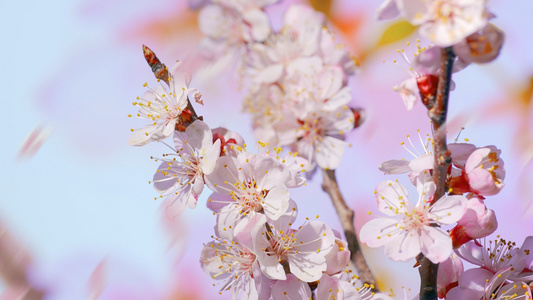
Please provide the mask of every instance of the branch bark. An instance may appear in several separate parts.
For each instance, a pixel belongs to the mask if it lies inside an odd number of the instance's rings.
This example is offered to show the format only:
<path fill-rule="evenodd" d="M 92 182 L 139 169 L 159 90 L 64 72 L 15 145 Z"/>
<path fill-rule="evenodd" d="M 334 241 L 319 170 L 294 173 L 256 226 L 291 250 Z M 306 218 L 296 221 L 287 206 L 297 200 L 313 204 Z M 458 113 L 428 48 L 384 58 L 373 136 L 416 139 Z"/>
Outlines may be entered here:
<path fill-rule="evenodd" d="M 354 225 L 354 211 L 348 207 L 341 193 L 336 180 L 334 170 L 326 170 L 322 170 L 323 179 L 322 188 L 330 197 L 334 206 L 344 231 L 345 236 L 351 255 L 351 259 L 357 271 L 361 281 L 372 286 L 372 290 L 375 292 L 379 291 L 377 287 L 377 283 L 365 260 L 358 241 Z"/>
<path fill-rule="evenodd" d="M 442 49 L 442 58 L 440 67 L 439 80 L 435 102 L 429 108 L 428 114 L 432 122 L 433 130 L 434 155 L 435 161 L 433 171 L 433 179 L 436 185 L 436 190 L 434 197 L 433 204 L 445 194 L 446 190 L 446 186 L 447 172 L 451 162 L 450 152 L 447 148 L 446 131 L 445 122 L 446 122 L 452 70 L 455 57 L 451 47 Z M 434 264 L 424 257 L 419 270 L 421 280 L 420 293 L 420 300 L 430 300 L 437 299 L 437 282 L 438 264 Z"/>

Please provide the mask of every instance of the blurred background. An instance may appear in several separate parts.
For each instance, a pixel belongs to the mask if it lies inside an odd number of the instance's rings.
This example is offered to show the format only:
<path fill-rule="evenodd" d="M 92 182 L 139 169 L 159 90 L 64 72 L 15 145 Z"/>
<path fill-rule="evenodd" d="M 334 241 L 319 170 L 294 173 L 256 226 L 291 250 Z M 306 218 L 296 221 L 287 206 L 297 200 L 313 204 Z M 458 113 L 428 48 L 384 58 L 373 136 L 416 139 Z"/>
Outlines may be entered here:
<path fill-rule="evenodd" d="M 169 151 L 161 143 L 152 143 L 144 147 L 127 146 L 130 129 L 145 125 L 140 121 L 126 117 L 137 110 L 130 103 L 144 92 L 143 82 L 156 82 L 142 55 L 142 43 L 148 45 L 168 67 L 194 53 L 202 36 L 197 27 L 197 12 L 189 10 L 186 1 L 67 0 L 35 1 L 0 2 L 0 32 L 2 43 L 0 50 L 0 100 L 5 110 L 1 119 L 3 140 L 0 154 L 0 299 L 14 299 L 30 287 L 32 296 L 44 295 L 45 299 L 212 299 L 219 289 L 201 270 L 198 262 L 202 245 L 211 240 L 215 218 L 205 207 L 205 192 L 196 210 L 188 210 L 182 218 L 169 222 L 162 218 L 156 191 L 148 183 L 158 165 L 149 158 Z M 532 1 L 491 0 L 488 7 L 497 17 L 492 22 L 507 34 L 502 54 L 495 62 L 485 65 L 474 65 L 455 75 L 456 90 L 451 93 L 449 138 L 453 140 L 461 126 L 467 127 L 460 135 L 478 146 L 495 145 L 501 149 L 507 173 L 506 186 L 500 194 L 486 199 L 487 206 L 496 211 L 500 226 L 496 233 L 520 245 L 525 237 L 533 234 L 533 107 L 533 41 L 530 37 Z M 360 60 L 362 72 L 350 80 L 354 106 L 366 110 L 366 122 L 347 136 L 351 144 L 337 173 L 341 190 L 356 213 L 357 229 L 369 219 L 368 210 L 376 211 L 373 190 L 380 181 L 388 179 L 376 168 L 381 161 L 410 157 L 400 144 L 409 135 L 430 133 L 426 110 L 419 102 L 412 111 L 406 111 L 400 97 L 391 88 L 407 78 L 407 73 L 381 61 L 399 59 L 395 50 L 418 38 L 411 28 L 399 20 L 378 23 L 373 16 L 381 1 L 321 0 L 283 1 L 267 9 L 274 23 L 281 20 L 283 12 L 290 3 L 309 3 L 325 13 L 338 41 Z M 242 134 L 252 150 L 255 143 L 248 116 L 240 112 L 243 91 L 239 91 L 238 75 L 229 71 L 201 81 L 193 79 L 191 86 L 202 91 L 205 106 L 196 109 L 211 127 L 225 126 Z M 383 288 L 397 290 L 403 286 L 418 291 L 418 272 L 411 267 L 415 263 L 394 263 L 387 260 L 382 249 L 363 248 Z M 334 229 L 341 229 L 327 196 L 320 188 L 321 179 L 318 175 L 305 187 L 290 192 L 299 206 L 299 220 L 318 214 Z"/>

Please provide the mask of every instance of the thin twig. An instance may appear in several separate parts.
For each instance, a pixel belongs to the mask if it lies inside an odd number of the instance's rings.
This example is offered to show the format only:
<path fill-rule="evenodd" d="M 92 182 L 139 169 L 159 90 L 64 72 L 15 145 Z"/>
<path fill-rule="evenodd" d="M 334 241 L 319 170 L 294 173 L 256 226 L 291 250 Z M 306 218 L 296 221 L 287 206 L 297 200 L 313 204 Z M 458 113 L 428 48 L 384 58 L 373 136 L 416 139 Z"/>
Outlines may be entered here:
<path fill-rule="evenodd" d="M 331 199 L 343 228 L 346 239 L 351 255 L 351 259 L 357 271 L 361 281 L 372 286 L 373 291 L 377 292 L 378 289 L 376 281 L 367 264 L 360 247 L 357 237 L 354 225 L 354 211 L 347 206 L 338 186 L 335 176 L 335 170 L 326 170 L 322 169 L 323 177 L 322 189 L 327 192 Z"/>
<path fill-rule="evenodd" d="M 451 47 L 442 49 L 442 57 L 439 76 L 439 81 L 438 88 L 434 105 L 429 109 L 428 113 L 433 125 L 433 135 L 435 161 L 433 171 L 433 179 L 436 185 L 433 204 L 445 194 L 446 190 L 446 181 L 448 168 L 451 162 L 450 152 L 447 148 L 446 133 L 445 125 L 447 114 L 452 69 L 455 56 Z M 438 264 L 434 264 L 424 257 L 419 271 L 421 280 L 420 293 L 420 300 L 437 300 L 437 282 Z"/>

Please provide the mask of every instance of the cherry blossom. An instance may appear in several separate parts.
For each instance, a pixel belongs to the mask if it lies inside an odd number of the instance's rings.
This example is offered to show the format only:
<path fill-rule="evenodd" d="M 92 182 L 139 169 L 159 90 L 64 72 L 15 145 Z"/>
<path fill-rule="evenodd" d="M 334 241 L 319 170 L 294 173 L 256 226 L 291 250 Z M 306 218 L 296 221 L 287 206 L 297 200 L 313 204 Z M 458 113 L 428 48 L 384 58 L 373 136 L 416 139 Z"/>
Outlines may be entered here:
<path fill-rule="evenodd" d="M 498 225 L 497 219 L 494 211 L 487 208 L 481 199 L 472 196 L 466 203 L 466 211 L 462 218 L 457 222 L 457 226 L 452 229 L 450 233 L 453 242 L 454 248 L 457 248 L 463 244 L 471 240 L 485 237 L 493 233 L 497 229 Z"/>
<path fill-rule="evenodd" d="M 416 185 L 417 179 L 420 175 L 428 176 L 428 171 L 433 169 L 434 163 L 434 156 L 432 152 L 432 140 L 428 134 L 423 138 L 418 129 L 417 134 L 422 149 L 420 151 L 408 134 L 407 137 L 408 143 L 402 142 L 401 145 L 415 158 L 411 160 L 403 159 L 399 160 L 397 159 L 389 160 L 382 163 L 377 168 L 386 174 L 398 174 L 409 173 L 409 178 L 412 183 Z M 452 164 L 458 168 L 463 168 L 469 155 L 476 149 L 475 145 L 467 143 L 451 143 L 447 145 L 451 152 Z M 461 171 L 455 168 L 451 168 L 451 175 L 456 176 L 461 176 Z M 466 191 L 470 191 L 468 187 Z"/>
<path fill-rule="evenodd" d="M 209 198 L 208 207 L 217 214 L 217 225 L 216 230 L 219 235 L 230 238 L 249 223 L 258 213 L 264 214 L 269 220 L 276 220 L 286 213 L 289 208 L 296 206 L 291 204 L 288 188 L 285 184 L 297 180 L 292 179 L 290 170 L 273 157 L 243 152 L 236 157 L 224 156 L 218 159 L 214 172 L 205 177 L 209 188 L 215 192 Z"/>
<path fill-rule="evenodd" d="M 406 189 L 400 183 L 387 180 L 378 185 L 375 192 L 378 209 L 386 215 L 399 218 L 379 218 L 371 220 L 362 227 L 360 234 L 361 241 L 371 247 L 378 247 L 385 246 L 385 253 L 392 260 L 406 261 L 415 258 L 420 252 L 434 263 L 444 262 L 452 254 L 452 241 L 447 232 L 440 228 L 432 225 L 442 225 L 454 223 L 460 219 L 464 213 L 466 198 L 462 196 L 445 196 L 430 206 L 430 199 L 435 191 L 435 184 L 431 182 L 417 182 L 417 188 L 419 195 L 418 203 L 415 207 L 409 202 Z"/>
<path fill-rule="evenodd" d="M 318 41 L 324 21 L 324 16 L 307 6 L 301 5 L 291 5 L 285 14 L 284 19 L 284 25 L 283 29 L 280 33 L 270 36 L 264 44 L 258 43 L 250 45 L 250 50 L 246 72 L 252 77 L 254 84 L 273 83 L 281 79 L 286 67 L 299 58 L 310 57 L 315 54 L 319 45 Z"/>
<path fill-rule="evenodd" d="M 489 14 L 485 7 L 486 0 L 397 0 L 396 4 L 403 16 L 414 25 L 420 25 L 419 31 L 421 35 L 427 38 L 436 45 L 442 47 L 447 47 L 456 44 L 469 35 L 485 27 L 488 21 Z"/>
<path fill-rule="evenodd" d="M 278 124 L 278 134 L 282 139 L 281 145 L 287 144 L 300 155 L 308 160 L 312 164 L 316 163 L 320 168 L 327 169 L 335 169 L 339 166 L 347 144 L 344 140 L 343 134 L 353 129 L 354 123 L 353 113 L 348 109 L 341 108 L 333 112 L 321 111 L 313 111 L 306 115 L 304 118 Z"/>
<path fill-rule="evenodd" d="M 271 280 L 264 277 L 261 273 L 256 256 L 245 243 L 241 243 L 217 238 L 216 240 L 204 245 L 201 255 L 200 262 L 203 270 L 214 279 L 224 281 L 220 291 L 230 290 L 232 294 L 232 299 L 244 299 L 251 300 L 264 299 L 265 294 L 269 295 Z"/>
<path fill-rule="evenodd" d="M 465 171 L 467 175 L 469 184 L 472 190 L 476 193 L 482 195 L 496 195 L 504 186 L 503 180 L 505 177 L 504 162 L 500 157 L 501 151 L 494 146 L 488 146 L 483 148 L 478 149 L 471 154 L 465 164 Z"/>
<path fill-rule="evenodd" d="M 335 245 L 330 252 L 326 255 L 327 265 L 327 269 L 324 274 L 333 275 L 340 273 L 345 270 L 350 261 L 350 252 L 348 248 L 347 242 L 339 238 L 340 234 L 336 231 L 334 231 L 336 237 L 335 241 Z"/>
<path fill-rule="evenodd" d="M 295 276 L 300 280 L 307 282 L 311 282 L 319 280 L 322 276 L 323 272 L 327 270 L 326 255 L 331 251 L 335 244 L 335 237 L 331 229 L 325 224 L 317 220 L 307 222 L 302 226 L 297 229 L 291 229 L 292 219 L 281 218 L 267 225 L 258 226 L 252 232 L 252 236 L 254 240 L 254 249 L 263 272 L 268 278 L 280 280 L 286 280 L 287 276 L 285 272 L 285 266 Z"/>
<path fill-rule="evenodd" d="M 461 275 L 459 281 L 459 285 L 448 292 L 447 299 L 469 299 L 492 300 L 517 299 L 528 300 L 533 300 L 530 287 L 524 282 L 520 281 L 510 281 L 508 276 L 512 273 L 512 268 L 506 268 L 499 271 L 494 274 L 484 269 L 471 269 Z"/>
<path fill-rule="evenodd" d="M 399 93 L 407 110 L 411 110 L 421 96 L 424 98 L 430 98 L 436 95 L 438 84 L 438 75 L 440 71 L 441 57 L 441 47 L 433 46 L 420 47 L 420 40 L 416 40 L 416 48 L 412 54 L 413 58 L 411 60 L 404 49 L 397 50 L 407 67 L 406 71 L 412 76 L 403 82 L 398 86 L 394 86 L 393 90 Z M 463 60 L 461 57 L 457 57 L 454 62 L 452 72 L 458 72 L 465 68 L 471 62 Z M 455 90 L 455 84 L 452 80 L 450 83 L 450 90 Z M 393 60 L 393 64 L 398 64 L 398 60 Z M 411 45 L 408 41 L 407 46 Z"/>
<path fill-rule="evenodd" d="M 498 28 L 491 24 L 489 24 L 481 30 L 470 35 L 457 44 L 453 46 L 454 53 L 459 56 L 465 61 L 477 63 L 487 63 L 493 61 L 498 56 L 503 45 L 504 35 Z"/>
<path fill-rule="evenodd" d="M 220 155 L 222 156 L 226 155 L 235 157 L 246 148 L 244 140 L 240 134 L 234 132 L 222 127 L 218 127 L 213 129 L 212 128 L 213 140 L 220 140 L 220 144 L 221 148 Z"/>
<path fill-rule="evenodd" d="M 211 4 L 204 5 L 199 14 L 198 20 L 200 29 L 206 36 L 202 42 L 200 49 L 202 55 L 210 59 L 211 63 L 224 65 L 228 63 L 228 59 L 236 55 L 244 55 L 248 43 L 260 42 L 265 41 L 271 33 L 271 29 L 268 17 L 263 10 L 263 7 L 274 3 L 280 0 L 274 0 L 256 1 L 252 0 L 236 1 L 216 0 Z"/>
<path fill-rule="evenodd" d="M 185 132 L 176 132 L 174 137 L 175 153 L 165 155 L 153 178 L 154 188 L 163 195 L 167 195 L 169 199 L 168 204 L 172 205 L 178 202 L 191 208 L 195 208 L 198 197 L 202 193 L 204 186 L 204 175 L 208 175 L 214 171 L 216 162 L 220 154 L 220 140 L 213 141 L 213 137 L 210 129 L 207 124 L 197 119 L 195 122 L 188 126 Z"/>
<path fill-rule="evenodd" d="M 148 91 L 145 92 L 142 97 L 137 97 L 137 101 L 133 102 L 133 105 L 139 106 L 139 113 L 136 115 L 138 118 L 149 119 L 152 123 L 140 129 L 130 129 L 134 133 L 129 137 L 128 144 L 136 146 L 141 146 L 153 141 L 160 141 L 170 136 L 173 132 L 180 116 L 187 107 L 188 101 L 188 95 L 192 93 L 200 93 L 195 89 L 188 88 L 190 78 L 183 72 L 177 72 L 170 73 L 168 88 L 162 80 L 157 80 L 160 84 L 155 88 L 149 87 L 146 82 L 143 86 L 148 87 Z M 176 71 L 179 67 L 179 63 L 172 68 Z"/>
<path fill-rule="evenodd" d="M 525 240 L 521 248 L 517 248 L 516 243 L 504 240 L 498 237 L 498 239 L 489 241 L 488 244 L 483 239 L 483 245 L 476 241 L 478 240 L 468 242 L 455 251 L 460 257 L 469 262 L 480 267 L 475 269 L 468 270 L 467 272 L 485 272 L 483 276 L 479 275 L 476 280 L 480 282 L 490 278 L 491 276 L 504 269 L 512 268 L 508 277 L 512 280 L 533 280 L 533 272 L 532 268 L 533 254 L 533 237 L 529 236 Z M 471 271 L 473 270 L 483 270 L 481 271 Z"/>
<path fill-rule="evenodd" d="M 448 292 L 448 299 L 509 299 L 508 296 L 520 291 L 512 298 L 521 299 L 531 299 L 531 292 L 528 286 L 523 282 L 531 282 L 533 279 L 532 263 L 533 237 L 527 237 L 521 247 L 517 248 L 514 242 L 506 241 L 498 237 L 498 239 L 489 241 L 488 244 L 483 239 L 483 245 L 476 240 L 467 243 L 456 250 L 456 253 L 465 260 L 480 267 L 467 270 L 459 276 L 459 285 Z M 508 295 L 508 291 L 514 292 Z"/>
<path fill-rule="evenodd" d="M 361 283 L 359 276 L 355 275 L 351 268 L 346 268 L 343 272 L 337 275 L 328 275 L 325 272 L 319 282 L 318 286 L 316 290 L 317 300 L 327 300 L 331 299 L 340 300 L 346 299 L 347 300 L 393 300 L 392 297 L 384 293 L 376 293 L 372 291 L 375 287 L 372 285 Z"/>

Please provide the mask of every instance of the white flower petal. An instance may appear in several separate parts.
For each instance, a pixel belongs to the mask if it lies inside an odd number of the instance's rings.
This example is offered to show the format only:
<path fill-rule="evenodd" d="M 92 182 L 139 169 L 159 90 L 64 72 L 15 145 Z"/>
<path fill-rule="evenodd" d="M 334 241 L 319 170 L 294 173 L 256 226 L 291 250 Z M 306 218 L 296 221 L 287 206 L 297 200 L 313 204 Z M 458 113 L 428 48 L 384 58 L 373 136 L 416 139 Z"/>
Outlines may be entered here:
<path fill-rule="evenodd" d="M 453 195 L 451 196 L 445 197 L 438 200 L 435 204 L 431 206 L 428 216 L 429 216 L 440 224 L 453 224 L 461 219 L 465 212 L 467 199 L 463 196 L 457 195 Z"/>
<path fill-rule="evenodd" d="M 361 242 L 366 243 L 370 247 L 380 247 L 384 245 L 390 241 L 400 231 L 398 221 L 394 219 L 390 218 L 376 218 L 364 224 L 360 231 L 359 236 Z"/>
<path fill-rule="evenodd" d="M 400 183 L 389 180 L 387 180 L 379 183 L 376 189 L 375 195 L 378 207 L 380 211 L 389 216 L 393 216 L 405 213 L 410 205 L 408 197 L 407 191 Z"/>
<path fill-rule="evenodd" d="M 267 195 L 264 199 L 262 206 L 267 217 L 272 220 L 276 220 L 282 216 L 287 210 L 289 206 L 289 192 L 286 186 L 282 185 L 279 185 L 270 190 Z"/>
<path fill-rule="evenodd" d="M 420 239 L 422 243 L 422 247 L 421 251 L 425 256 L 427 258 L 434 263 L 438 263 L 442 262 L 446 260 L 451 256 L 453 248 L 452 245 L 452 241 L 448 233 L 443 230 L 439 228 L 427 226 L 420 232 Z"/>
<path fill-rule="evenodd" d="M 385 175 L 394 174 L 399 174 L 406 173 L 411 171 L 411 169 L 409 166 L 410 161 L 404 160 L 391 160 L 381 163 L 378 167 L 378 169 L 383 172 L 384 172 Z"/>
<path fill-rule="evenodd" d="M 208 175 L 212 173 L 214 171 L 216 164 L 216 162 L 220 155 L 220 145 L 221 141 L 217 140 L 207 151 L 201 160 L 201 168 L 204 175 Z"/>
<path fill-rule="evenodd" d="M 186 131 L 188 142 L 192 148 L 205 151 L 213 144 L 213 140 L 212 133 L 208 125 L 204 122 L 200 120 L 196 120 L 191 124 L 187 127 Z"/>
<path fill-rule="evenodd" d="M 299 280 L 295 276 L 291 274 L 287 274 L 287 279 L 283 281 L 278 281 L 273 285 L 272 290 L 272 300 L 282 300 L 311 299 L 312 293 L 307 283 Z"/>
<path fill-rule="evenodd" d="M 321 142 L 321 143 L 317 145 L 315 151 L 315 155 L 316 163 L 322 168 L 331 170 L 335 169 L 340 165 L 342 157 L 345 151 L 346 142 L 336 138 L 329 136 L 325 136 Z"/>
<path fill-rule="evenodd" d="M 244 12 L 242 16 L 244 21 L 246 21 L 251 27 L 251 34 L 255 41 L 263 41 L 267 38 L 271 31 L 268 17 L 266 13 L 259 9 L 251 9 Z"/>
<path fill-rule="evenodd" d="M 395 261 L 407 261 L 416 257 L 420 253 L 422 248 L 420 236 L 414 231 L 405 231 L 401 233 L 396 235 L 385 244 L 385 254 L 391 259 Z"/>

